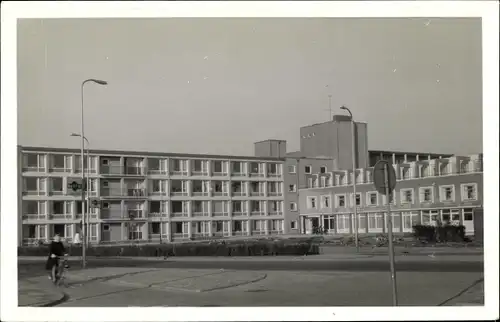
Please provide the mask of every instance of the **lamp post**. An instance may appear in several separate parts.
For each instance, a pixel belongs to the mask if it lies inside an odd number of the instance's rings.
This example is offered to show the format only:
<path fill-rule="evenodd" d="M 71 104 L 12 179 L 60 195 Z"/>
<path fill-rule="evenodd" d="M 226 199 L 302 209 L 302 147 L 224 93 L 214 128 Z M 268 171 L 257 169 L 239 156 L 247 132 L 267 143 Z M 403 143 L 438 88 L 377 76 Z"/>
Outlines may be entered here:
<path fill-rule="evenodd" d="M 83 138 L 87 144 L 87 155 L 86 157 L 87 161 L 86 174 L 86 189 L 87 195 L 86 202 L 87 216 L 89 216 L 90 212 L 90 205 L 89 201 L 90 195 L 90 158 L 89 154 L 90 144 L 87 138 L 84 136 Z M 90 218 L 87 218 L 86 223 L 87 223 L 86 228 L 87 232 L 90 231 Z M 71 135 L 69 136 L 76 137 L 81 137 L 81 135 L 76 133 L 71 133 Z M 89 243 L 89 238 L 88 240 L 86 235 L 82 236 L 85 238 L 87 243 Z M 82 173 L 86 170 L 82 168 Z M 83 219 L 82 221 L 82 227 L 83 225 Z M 82 205 L 82 210 L 83 208 L 83 203 Z"/>
<path fill-rule="evenodd" d="M 84 129 L 84 85 L 90 82 L 95 83 L 99 85 L 107 85 L 106 81 L 94 79 L 86 79 L 81 84 L 81 131 L 79 136 L 81 137 L 81 156 L 82 178 L 82 185 L 85 180 L 84 161 L 84 146 L 85 142 Z M 86 266 L 86 243 L 87 235 L 85 229 L 85 221 L 86 213 L 84 205 L 85 205 L 85 192 L 82 188 L 82 228 L 84 236 L 83 240 L 82 251 L 82 267 L 85 268 Z"/>
<path fill-rule="evenodd" d="M 358 233 L 358 220 L 356 196 L 356 154 L 355 141 L 356 137 L 355 132 L 355 124 L 352 113 L 351 113 L 350 109 L 344 106 L 342 106 L 339 108 L 348 112 L 351 118 L 352 145 L 352 161 L 353 175 L 352 179 L 353 191 L 353 203 L 354 201 L 353 210 L 354 216 L 355 244 L 357 252 L 359 252 Z"/>

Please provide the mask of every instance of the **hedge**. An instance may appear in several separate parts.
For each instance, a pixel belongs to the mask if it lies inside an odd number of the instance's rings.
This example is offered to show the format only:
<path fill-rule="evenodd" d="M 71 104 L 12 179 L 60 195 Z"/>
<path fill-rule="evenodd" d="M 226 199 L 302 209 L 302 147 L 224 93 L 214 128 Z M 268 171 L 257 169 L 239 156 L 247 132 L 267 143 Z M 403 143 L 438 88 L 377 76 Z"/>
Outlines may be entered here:
<path fill-rule="evenodd" d="M 290 255 L 312 255 L 319 254 L 319 245 L 311 242 L 307 242 L 263 241 L 255 241 L 257 242 L 233 243 L 229 244 L 225 243 L 213 244 L 203 243 L 205 244 L 196 243 L 143 245 L 109 246 L 90 246 L 87 250 L 86 255 L 100 257 L 131 256 L 153 257 L 176 256 L 267 256 Z M 31 246 L 27 247 L 18 247 L 18 256 L 48 256 L 48 245 L 35 247 Z M 82 248 L 77 246 L 70 245 L 67 250 L 69 256 L 81 256 Z"/>
<path fill-rule="evenodd" d="M 431 242 L 462 242 L 466 240 L 465 235 L 465 227 L 462 225 L 447 225 L 441 226 L 421 225 L 417 225 L 413 227 L 413 231 L 414 237 L 418 239 L 422 239 Z"/>

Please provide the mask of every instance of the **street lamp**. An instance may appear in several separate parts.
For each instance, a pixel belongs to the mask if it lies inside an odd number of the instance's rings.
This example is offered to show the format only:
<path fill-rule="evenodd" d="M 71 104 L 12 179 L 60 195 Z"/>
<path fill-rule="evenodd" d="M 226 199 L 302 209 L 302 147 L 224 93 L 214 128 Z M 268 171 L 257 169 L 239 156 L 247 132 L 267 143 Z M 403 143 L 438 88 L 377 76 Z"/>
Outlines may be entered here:
<path fill-rule="evenodd" d="M 83 138 L 86 141 L 87 145 L 87 155 L 86 159 L 87 159 L 86 189 L 87 195 L 87 216 L 89 216 L 90 212 L 90 205 L 89 201 L 90 195 L 90 178 L 89 180 L 90 174 L 90 158 L 89 154 L 90 144 L 88 140 L 84 135 Z M 90 218 L 87 218 L 87 232 L 90 231 Z M 81 135 L 76 133 L 71 133 L 71 135 L 69 136 L 76 137 L 81 137 Z M 82 236 L 86 239 L 87 243 L 89 242 L 89 239 L 87 239 L 87 235 Z M 82 173 L 86 170 L 82 168 Z M 83 211 L 83 203 L 82 205 L 82 213 Z M 82 221 L 82 227 L 83 225 L 83 219 Z M 82 229 L 83 231 L 83 226 Z"/>
<path fill-rule="evenodd" d="M 81 131 L 79 136 L 82 138 L 81 147 L 81 156 L 82 178 L 82 184 L 85 179 L 84 164 L 84 146 L 85 142 L 84 129 L 84 84 L 91 82 L 95 83 L 99 85 L 107 85 L 106 81 L 95 79 L 86 79 L 81 84 Z M 82 226 L 84 235 L 82 249 L 82 267 L 85 268 L 86 266 L 86 242 L 85 221 L 85 209 L 84 205 L 85 201 L 85 192 L 82 188 Z"/>
<path fill-rule="evenodd" d="M 353 203 L 354 201 L 353 210 L 355 221 L 354 219 L 355 241 L 356 249 L 359 253 L 358 232 L 358 220 L 357 207 L 356 196 L 357 198 L 356 191 L 356 154 L 355 141 L 356 137 L 355 132 L 355 124 L 352 113 L 351 113 L 350 109 L 344 106 L 342 106 L 339 108 L 348 112 L 351 118 L 352 145 L 352 161 L 353 175 L 352 179 L 353 191 Z"/>

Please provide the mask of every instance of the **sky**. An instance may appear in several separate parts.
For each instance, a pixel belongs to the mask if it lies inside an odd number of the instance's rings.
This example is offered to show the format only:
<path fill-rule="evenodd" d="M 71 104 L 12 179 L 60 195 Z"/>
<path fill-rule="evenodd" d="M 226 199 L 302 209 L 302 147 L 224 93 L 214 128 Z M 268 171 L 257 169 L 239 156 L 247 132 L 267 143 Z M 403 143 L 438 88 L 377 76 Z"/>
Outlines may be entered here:
<path fill-rule="evenodd" d="M 18 144 L 28 146 L 79 148 L 81 142 L 70 134 L 80 132 L 81 82 L 89 78 L 107 80 L 108 86 L 87 83 L 84 90 L 85 134 L 93 149 L 244 155 L 253 155 L 254 142 L 269 139 L 287 139 L 288 152 L 299 150 L 299 127 L 329 120 L 329 94 L 333 114 L 345 114 L 338 107 L 345 105 L 350 108 L 356 120 L 368 123 L 369 149 L 445 153 L 464 155 L 482 152 L 482 79 L 481 20 L 476 18 L 138 18 L 107 19 L 22 19 L 18 20 Z"/>

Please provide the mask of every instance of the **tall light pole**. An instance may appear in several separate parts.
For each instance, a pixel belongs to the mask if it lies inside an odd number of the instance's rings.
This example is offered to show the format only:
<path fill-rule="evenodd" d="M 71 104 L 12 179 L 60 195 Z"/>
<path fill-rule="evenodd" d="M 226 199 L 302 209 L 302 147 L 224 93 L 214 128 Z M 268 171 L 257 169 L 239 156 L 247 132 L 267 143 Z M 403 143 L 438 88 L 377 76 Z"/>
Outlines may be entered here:
<path fill-rule="evenodd" d="M 92 82 L 101 85 L 107 85 L 106 81 L 94 79 L 87 79 L 82 82 L 81 87 L 81 130 L 80 134 L 81 138 L 81 156 L 82 178 L 82 185 L 85 180 L 84 161 L 84 147 L 85 143 L 84 128 L 84 85 L 89 82 Z M 85 205 L 85 192 L 82 187 L 82 228 L 84 236 L 83 240 L 82 251 L 82 267 L 85 268 L 86 266 L 86 239 L 87 234 L 85 230 L 85 221 L 86 213 L 84 205 Z"/>
<path fill-rule="evenodd" d="M 353 175 L 352 179 L 353 191 L 353 203 L 354 201 L 353 209 L 354 217 L 355 243 L 357 252 L 359 252 L 358 233 L 358 216 L 357 212 L 356 191 L 356 153 L 355 142 L 356 138 L 355 131 L 355 122 L 352 115 L 351 110 L 344 106 L 342 106 L 339 108 L 348 112 L 351 118 L 352 145 L 352 161 Z"/>
<path fill-rule="evenodd" d="M 90 213 L 90 205 L 89 201 L 90 195 L 90 178 L 89 180 L 90 174 L 90 158 L 89 154 L 90 144 L 88 140 L 84 135 L 83 138 L 87 144 L 87 157 L 86 155 L 87 163 L 86 179 L 87 205 L 86 203 L 87 215 L 91 214 Z M 90 231 L 90 218 L 87 218 L 86 223 L 87 223 L 86 227 L 87 231 Z M 76 137 L 82 137 L 81 135 L 76 133 L 73 133 L 69 136 Z M 83 236 L 86 240 L 87 244 L 88 244 L 90 240 L 85 235 Z M 82 169 L 82 172 L 84 172 L 84 169 Z M 82 205 L 82 210 L 83 208 L 83 203 Z M 82 221 L 82 225 L 83 227 L 83 223 Z"/>

